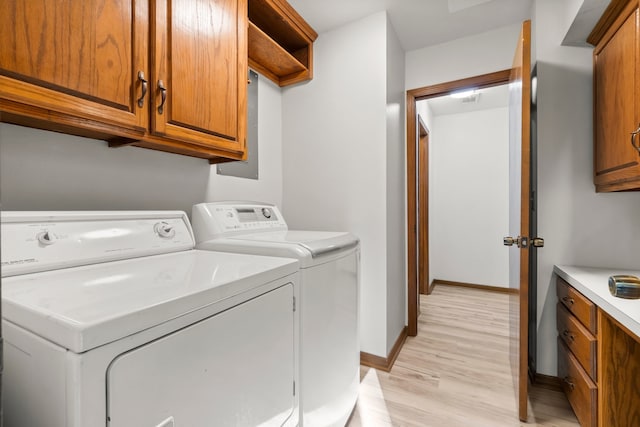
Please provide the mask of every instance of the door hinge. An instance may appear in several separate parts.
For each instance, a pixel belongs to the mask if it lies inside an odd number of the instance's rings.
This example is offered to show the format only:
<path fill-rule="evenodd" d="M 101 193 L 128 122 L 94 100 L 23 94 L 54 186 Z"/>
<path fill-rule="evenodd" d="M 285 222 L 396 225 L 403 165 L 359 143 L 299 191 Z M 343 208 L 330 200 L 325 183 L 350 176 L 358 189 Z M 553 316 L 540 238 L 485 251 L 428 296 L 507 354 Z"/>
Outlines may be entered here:
<path fill-rule="evenodd" d="M 296 384 L 294 380 L 293 382 L 293 396 L 297 395 L 296 394 Z"/>
<path fill-rule="evenodd" d="M 531 212 L 536 212 L 537 208 L 536 207 L 536 203 L 537 199 L 536 196 L 536 191 L 534 190 L 532 190 L 530 194 L 530 208 Z"/>
<path fill-rule="evenodd" d="M 297 311 L 296 310 L 296 298 L 294 295 L 293 300 L 293 312 Z"/>

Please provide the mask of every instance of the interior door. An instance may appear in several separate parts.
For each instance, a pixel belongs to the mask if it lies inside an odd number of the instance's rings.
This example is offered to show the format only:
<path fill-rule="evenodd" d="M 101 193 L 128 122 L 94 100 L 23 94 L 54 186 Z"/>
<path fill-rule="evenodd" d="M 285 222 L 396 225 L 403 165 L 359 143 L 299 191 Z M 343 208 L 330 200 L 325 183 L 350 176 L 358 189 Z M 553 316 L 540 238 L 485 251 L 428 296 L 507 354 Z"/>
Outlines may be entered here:
<path fill-rule="evenodd" d="M 511 365 L 517 397 L 519 418 L 525 422 L 527 418 L 528 354 L 528 315 L 529 263 L 530 241 L 529 235 L 531 172 L 530 116 L 530 67 L 530 46 L 531 40 L 530 21 L 524 21 L 516 49 L 509 84 L 510 102 L 509 109 L 509 149 L 510 163 L 509 232 L 511 237 L 505 238 L 505 244 L 509 246 L 509 285 L 515 292 L 510 293 L 510 351 Z"/>

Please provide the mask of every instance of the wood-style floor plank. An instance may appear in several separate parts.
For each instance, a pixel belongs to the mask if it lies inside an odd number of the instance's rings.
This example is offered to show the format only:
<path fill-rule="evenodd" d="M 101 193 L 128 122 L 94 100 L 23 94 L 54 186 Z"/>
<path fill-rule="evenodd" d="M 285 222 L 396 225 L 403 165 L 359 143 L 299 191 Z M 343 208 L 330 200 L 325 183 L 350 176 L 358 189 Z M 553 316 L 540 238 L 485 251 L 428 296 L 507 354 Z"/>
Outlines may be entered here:
<path fill-rule="evenodd" d="M 515 394 L 509 363 L 508 295 L 484 290 L 438 285 L 430 296 L 422 295 L 418 337 L 408 337 L 390 373 L 366 367 L 361 367 L 360 397 L 348 426 L 353 427 L 495 427 L 536 426 L 575 427 L 579 425 L 563 393 L 534 386 L 530 387 L 529 419 L 527 424 L 518 421 Z"/>

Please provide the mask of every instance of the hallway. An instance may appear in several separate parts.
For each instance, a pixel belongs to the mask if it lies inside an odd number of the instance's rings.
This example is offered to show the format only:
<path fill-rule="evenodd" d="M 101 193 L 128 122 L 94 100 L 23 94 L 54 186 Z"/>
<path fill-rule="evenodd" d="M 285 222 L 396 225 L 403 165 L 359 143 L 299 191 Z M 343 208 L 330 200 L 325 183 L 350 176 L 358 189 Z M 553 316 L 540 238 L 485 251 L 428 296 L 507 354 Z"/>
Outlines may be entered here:
<path fill-rule="evenodd" d="M 418 337 L 408 337 L 390 373 L 361 366 L 360 398 L 348 427 L 414 426 L 427 427 L 477 427 L 550 426 L 563 427 L 579 425 L 564 395 L 560 392 L 536 386 L 530 388 L 529 424 L 519 423 L 509 363 L 508 295 L 503 293 L 442 285 L 437 285 L 430 296 L 421 295 L 421 311 Z"/>

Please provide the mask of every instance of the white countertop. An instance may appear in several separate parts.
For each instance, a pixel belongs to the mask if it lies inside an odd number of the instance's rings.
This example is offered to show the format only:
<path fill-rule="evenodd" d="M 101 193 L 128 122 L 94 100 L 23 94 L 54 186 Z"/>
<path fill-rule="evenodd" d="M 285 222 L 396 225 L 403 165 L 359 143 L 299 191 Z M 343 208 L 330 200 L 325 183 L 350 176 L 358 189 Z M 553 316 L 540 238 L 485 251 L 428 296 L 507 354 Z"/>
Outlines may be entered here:
<path fill-rule="evenodd" d="M 637 336 L 640 337 L 640 299 L 625 299 L 612 296 L 608 287 L 608 278 L 613 275 L 628 274 L 640 277 L 640 270 L 610 269 L 559 265 L 555 265 L 553 271 L 621 324 L 623 325 Z"/>

